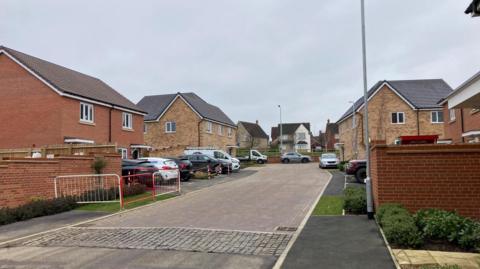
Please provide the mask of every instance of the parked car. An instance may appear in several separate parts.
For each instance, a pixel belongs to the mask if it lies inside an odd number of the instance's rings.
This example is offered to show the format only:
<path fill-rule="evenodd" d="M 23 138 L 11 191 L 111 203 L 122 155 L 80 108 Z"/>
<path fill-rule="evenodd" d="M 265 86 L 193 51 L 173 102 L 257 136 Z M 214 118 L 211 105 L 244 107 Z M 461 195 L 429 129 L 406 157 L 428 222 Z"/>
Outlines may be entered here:
<path fill-rule="evenodd" d="M 180 170 L 180 176 L 182 181 L 187 181 L 191 178 L 193 171 L 193 166 L 192 162 L 187 159 L 189 158 L 174 158 L 168 157 L 168 159 L 170 159 L 176 163 Z"/>
<path fill-rule="evenodd" d="M 191 162 L 193 167 L 193 171 L 200 171 L 207 172 L 207 169 L 210 165 L 210 169 L 215 170 L 218 166 L 223 169 L 222 164 L 219 160 L 218 160 L 207 155 L 201 154 L 193 154 L 189 155 L 185 155 L 178 158 L 183 159 L 187 159 Z"/>
<path fill-rule="evenodd" d="M 250 150 L 248 155 L 246 156 L 236 157 L 241 161 L 255 161 L 260 164 L 266 163 L 268 161 L 268 157 L 267 156 L 260 153 L 259 151 L 255 150 Z"/>
<path fill-rule="evenodd" d="M 143 184 L 152 187 L 152 174 L 158 171 L 158 168 L 152 163 L 146 160 L 140 160 L 122 159 L 122 175 L 125 184 L 135 183 L 135 182 Z"/>
<path fill-rule="evenodd" d="M 201 154 L 207 155 L 218 160 L 221 160 L 222 163 L 225 163 L 225 161 L 229 162 L 230 169 L 234 172 L 238 172 L 240 169 L 240 162 L 237 158 L 233 158 L 231 155 L 226 152 L 222 150 L 207 148 L 203 148 L 199 147 L 201 148 L 190 148 L 184 151 L 185 156 L 186 155 Z M 227 167 L 226 165 L 223 166 Z"/>
<path fill-rule="evenodd" d="M 310 156 L 300 154 L 296 152 L 290 152 L 283 154 L 281 157 L 281 161 L 282 163 L 299 162 L 304 163 L 311 162 L 312 160 Z"/>
<path fill-rule="evenodd" d="M 325 153 L 321 154 L 319 162 L 319 167 L 323 169 L 324 168 L 337 168 L 337 167 L 339 164 L 339 160 L 337 157 L 335 153 Z"/>
<path fill-rule="evenodd" d="M 359 183 L 365 183 L 366 173 L 366 160 L 353 160 L 349 161 L 345 168 L 345 170 L 346 174 L 350 175 L 354 175 L 356 179 Z"/>
<path fill-rule="evenodd" d="M 178 166 L 175 161 L 174 161 L 170 159 L 155 157 L 144 157 L 146 158 L 141 158 L 138 160 L 145 160 L 151 163 L 157 167 L 162 179 L 166 180 L 177 179 L 178 177 Z"/>

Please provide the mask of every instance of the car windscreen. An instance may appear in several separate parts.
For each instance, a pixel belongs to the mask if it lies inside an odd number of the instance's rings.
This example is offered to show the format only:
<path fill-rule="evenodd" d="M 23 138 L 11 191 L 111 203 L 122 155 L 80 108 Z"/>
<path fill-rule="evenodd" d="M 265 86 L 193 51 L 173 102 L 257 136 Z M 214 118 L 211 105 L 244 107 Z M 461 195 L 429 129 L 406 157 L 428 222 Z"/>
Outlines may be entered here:
<path fill-rule="evenodd" d="M 322 156 L 320 157 L 325 158 L 336 158 L 336 155 L 334 154 L 322 154 Z"/>

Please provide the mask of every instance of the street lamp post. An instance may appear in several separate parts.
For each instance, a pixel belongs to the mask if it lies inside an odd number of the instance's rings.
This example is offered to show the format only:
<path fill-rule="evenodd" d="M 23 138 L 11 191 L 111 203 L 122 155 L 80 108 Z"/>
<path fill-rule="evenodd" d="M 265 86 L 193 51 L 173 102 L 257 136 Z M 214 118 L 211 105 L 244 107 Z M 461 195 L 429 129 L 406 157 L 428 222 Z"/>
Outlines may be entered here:
<path fill-rule="evenodd" d="M 367 215 L 369 219 L 373 219 L 373 203 L 371 183 L 370 174 L 370 143 L 369 139 L 368 118 L 368 100 L 367 77 L 366 49 L 366 42 L 365 19 L 365 13 L 364 0 L 361 0 L 361 15 L 362 37 L 362 45 L 363 75 L 364 97 L 364 125 L 365 135 L 364 142 L 365 140 L 366 158 L 367 163 L 366 170 L 366 174 L 367 176 L 365 180 L 366 185 L 367 207 Z"/>
<path fill-rule="evenodd" d="M 282 153 L 283 149 L 283 129 L 282 124 L 283 126 L 282 121 L 282 112 L 281 105 L 278 105 L 279 110 L 280 114 L 280 137 L 279 135 L 280 139 L 280 154 Z"/>

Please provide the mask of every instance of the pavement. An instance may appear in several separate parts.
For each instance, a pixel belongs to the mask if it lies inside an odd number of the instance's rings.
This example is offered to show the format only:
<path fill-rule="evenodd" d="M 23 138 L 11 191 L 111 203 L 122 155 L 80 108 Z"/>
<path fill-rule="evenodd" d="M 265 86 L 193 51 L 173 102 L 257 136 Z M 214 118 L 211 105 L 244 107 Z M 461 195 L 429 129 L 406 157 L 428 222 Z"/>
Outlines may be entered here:
<path fill-rule="evenodd" d="M 175 198 L 76 227 L 69 228 L 20 241 L 5 248 L 0 248 L 0 268 L 271 268 L 292 238 L 293 233 L 302 221 L 330 178 L 330 174 L 319 169 L 316 164 L 269 164 L 263 167 L 247 168 L 255 170 L 250 175 L 220 184 L 216 184 Z"/>
<path fill-rule="evenodd" d="M 290 250 L 287 255 L 281 269 L 288 269 L 333 268 L 338 269 L 369 268 L 373 269 L 377 268 L 381 269 L 396 268 L 386 247 L 376 224 L 373 220 L 368 220 L 365 215 L 357 216 L 311 216 Z M 323 195 L 342 195 L 345 186 L 363 186 L 355 182 L 349 183 L 351 179 L 345 177 L 344 173 L 337 171 L 331 171 L 332 178 Z"/>

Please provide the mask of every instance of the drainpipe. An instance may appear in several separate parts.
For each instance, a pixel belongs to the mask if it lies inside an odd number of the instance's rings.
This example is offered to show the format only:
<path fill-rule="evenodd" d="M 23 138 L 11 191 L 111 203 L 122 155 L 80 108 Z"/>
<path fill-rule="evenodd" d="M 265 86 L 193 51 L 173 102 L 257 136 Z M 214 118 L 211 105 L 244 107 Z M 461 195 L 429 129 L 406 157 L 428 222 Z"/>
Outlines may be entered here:
<path fill-rule="evenodd" d="M 200 125 L 202 121 L 200 120 L 198 123 L 197 127 L 198 131 L 198 147 L 202 146 L 201 145 L 201 136 L 200 138 L 201 134 Z"/>

